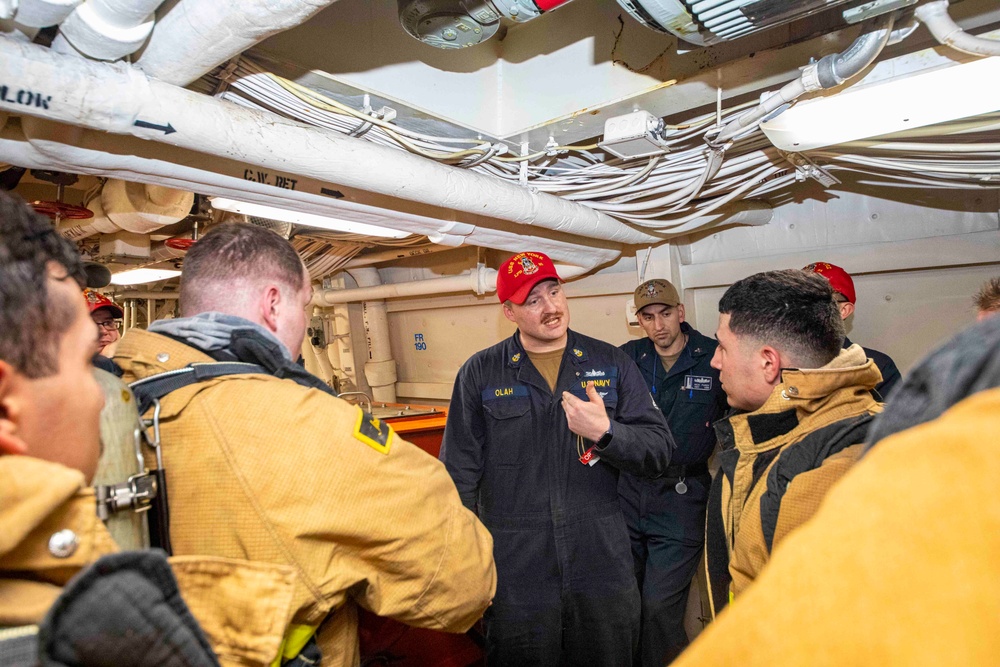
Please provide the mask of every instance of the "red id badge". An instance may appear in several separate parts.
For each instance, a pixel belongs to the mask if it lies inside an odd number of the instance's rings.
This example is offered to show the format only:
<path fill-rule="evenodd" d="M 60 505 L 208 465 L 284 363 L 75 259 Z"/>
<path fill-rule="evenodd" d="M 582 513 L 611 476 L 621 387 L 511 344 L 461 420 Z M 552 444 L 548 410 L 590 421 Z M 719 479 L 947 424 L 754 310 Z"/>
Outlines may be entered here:
<path fill-rule="evenodd" d="M 586 451 L 583 455 L 579 457 L 580 463 L 591 466 L 595 465 L 600 460 L 600 456 L 596 452 L 596 446 L 593 446 Z"/>

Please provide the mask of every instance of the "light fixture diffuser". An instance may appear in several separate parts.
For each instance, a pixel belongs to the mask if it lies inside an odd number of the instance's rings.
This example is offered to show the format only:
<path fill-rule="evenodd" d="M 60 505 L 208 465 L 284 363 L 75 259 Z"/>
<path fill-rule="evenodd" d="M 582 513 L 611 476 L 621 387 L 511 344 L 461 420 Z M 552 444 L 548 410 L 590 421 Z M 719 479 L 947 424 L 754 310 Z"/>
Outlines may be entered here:
<path fill-rule="evenodd" d="M 957 119 L 987 114 L 1000 108 L 1000 57 L 989 57 L 961 64 L 910 75 L 800 102 L 759 126 L 776 148 L 791 152 L 800 152 L 903 131 Z"/>
<path fill-rule="evenodd" d="M 181 275 L 181 271 L 177 270 L 165 269 L 138 268 L 115 273 L 111 276 L 111 284 L 116 285 L 133 285 L 149 283 L 165 280 Z"/>
<path fill-rule="evenodd" d="M 304 226 L 338 232 L 397 239 L 409 236 L 409 232 L 396 230 L 379 226 L 334 218 L 273 207 L 261 204 L 239 201 L 221 197 L 211 197 L 210 201 L 213 207 L 217 209 L 252 216 L 281 221 Z"/>

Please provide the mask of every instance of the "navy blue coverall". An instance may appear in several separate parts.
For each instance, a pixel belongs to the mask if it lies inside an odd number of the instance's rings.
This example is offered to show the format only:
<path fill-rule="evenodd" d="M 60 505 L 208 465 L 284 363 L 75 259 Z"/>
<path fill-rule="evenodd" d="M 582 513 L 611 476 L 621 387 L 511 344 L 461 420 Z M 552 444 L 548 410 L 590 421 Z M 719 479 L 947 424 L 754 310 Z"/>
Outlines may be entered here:
<path fill-rule="evenodd" d="M 661 666 L 675 658 L 689 644 L 683 623 L 689 586 L 697 568 L 705 534 L 705 515 L 711 481 L 706 464 L 715 446 L 716 439 L 711 423 L 725 415 L 728 403 L 719 381 L 719 373 L 709 365 L 718 344 L 682 322 L 681 331 L 689 336 L 687 344 L 669 372 L 665 372 L 652 340 L 645 338 L 628 342 L 621 347 L 636 363 L 659 408 L 666 418 L 677 445 L 671 465 L 663 478 L 642 479 L 623 473 L 619 482 L 622 509 L 630 532 L 636 576 L 642 596 L 642 614 L 639 664 L 645 667 Z M 676 486 L 682 478 L 687 488 L 685 494 L 678 493 Z"/>
<path fill-rule="evenodd" d="M 473 356 L 459 369 L 440 454 L 466 506 L 474 510 L 493 535 L 498 581 L 496 596 L 485 617 L 488 665 L 629 667 L 638 643 L 640 600 L 633 572 L 628 533 L 618 503 L 619 468 L 641 475 L 656 476 L 667 470 L 674 444 L 666 425 L 634 363 L 613 345 L 570 331 L 554 393 L 530 360 L 521 345 L 519 333 Z M 586 401 L 586 381 L 593 381 L 611 419 L 613 436 L 594 465 L 580 463 L 576 435 L 569 430 L 560 399 L 565 390 Z"/>

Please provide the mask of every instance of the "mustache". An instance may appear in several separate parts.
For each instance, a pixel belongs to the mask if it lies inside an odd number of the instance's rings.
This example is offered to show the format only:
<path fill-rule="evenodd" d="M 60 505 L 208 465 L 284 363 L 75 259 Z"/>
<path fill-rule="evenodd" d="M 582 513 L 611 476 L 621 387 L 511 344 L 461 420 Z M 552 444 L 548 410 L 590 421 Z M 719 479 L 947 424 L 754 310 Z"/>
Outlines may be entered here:
<path fill-rule="evenodd" d="M 565 313 L 559 312 L 555 312 L 557 313 L 552 313 L 543 315 L 541 322 L 543 324 L 547 324 L 552 321 L 563 317 Z"/>

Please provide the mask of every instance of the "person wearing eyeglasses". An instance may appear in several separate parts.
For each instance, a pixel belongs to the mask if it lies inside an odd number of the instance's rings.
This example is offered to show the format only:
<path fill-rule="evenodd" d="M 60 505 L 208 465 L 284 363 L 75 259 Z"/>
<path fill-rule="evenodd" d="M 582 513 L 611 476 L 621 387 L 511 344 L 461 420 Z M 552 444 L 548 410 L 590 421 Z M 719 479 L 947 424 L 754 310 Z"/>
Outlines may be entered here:
<path fill-rule="evenodd" d="M 85 289 L 84 293 L 91 317 L 98 328 L 98 338 L 96 344 L 96 353 L 108 358 L 113 357 L 115 344 L 121 337 L 118 322 L 123 316 L 123 310 L 104 295 L 90 289 Z"/>
<path fill-rule="evenodd" d="M 805 266 L 803 270 L 821 275 L 829 281 L 834 290 L 834 299 L 840 312 L 841 319 L 846 321 L 855 311 L 856 293 L 852 278 L 845 270 L 838 266 L 825 262 L 816 262 Z M 874 361 L 882 376 L 882 381 L 875 387 L 873 396 L 881 402 L 885 402 L 895 386 L 900 382 L 901 375 L 896 365 L 890 356 L 880 351 L 865 347 L 861 347 L 867 357 Z M 846 350 L 852 343 L 851 339 L 845 337 L 843 346 Z"/>

